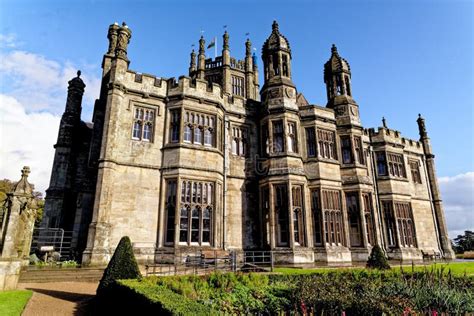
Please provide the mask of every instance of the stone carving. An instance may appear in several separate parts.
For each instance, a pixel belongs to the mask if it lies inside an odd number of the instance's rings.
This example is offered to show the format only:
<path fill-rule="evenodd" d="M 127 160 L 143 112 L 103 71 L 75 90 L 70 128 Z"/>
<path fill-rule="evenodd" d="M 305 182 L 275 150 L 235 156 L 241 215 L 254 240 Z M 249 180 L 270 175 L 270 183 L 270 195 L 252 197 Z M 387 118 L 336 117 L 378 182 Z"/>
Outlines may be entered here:
<path fill-rule="evenodd" d="M 229 48 L 229 36 L 227 32 L 226 30 L 223 36 L 223 50 L 228 50 Z"/>
<path fill-rule="evenodd" d="M 420 137 L 427 137 L 427 133 L 426 129 L 425 122 L 424 118 L 423 118 L 420 113 L 417 121 L 418 124 Z"/>
<path fill-rule="evenodd" d="M 109 54 L 113 55 L 115 52 L 115 51 L 117 44 L 119 26 L 118 23 L 115 22 L 115 23 L 109 26 L 108 36 L 109 42 L 109 46 L 107 54 Z"/>
<path fill-rule="evenodd" d="M 116 57 L 121 58 L 127 60 L 127 48 L 130 41 L 131 36 L 131 32 L 125 22 L 123 22 L 121 27 L 119 28 L 118 33 L 118 38 L 117 45 L 115 51 L 115 53 Z"/>
<path fill-rule="evenodd" d="M 292 88 L 288 88 L 288 86 L 285 90 L 286 95 L 288 98 L 292 98 L 294 95 L 294 90 Z"/>
<path fill-rule="evenodd" d="M 12 192 L 8 194 L 6 202 L 6 211 L 0 224 L 0 244 L 1 258 L 28 260 L 32 235 L 38 206 L 37 206 L 32 193 L 32 188 L 27 179 L 30 172 L 29 166 L 22 169 L 22 175 L 21 179 L 15 186 Z"/>

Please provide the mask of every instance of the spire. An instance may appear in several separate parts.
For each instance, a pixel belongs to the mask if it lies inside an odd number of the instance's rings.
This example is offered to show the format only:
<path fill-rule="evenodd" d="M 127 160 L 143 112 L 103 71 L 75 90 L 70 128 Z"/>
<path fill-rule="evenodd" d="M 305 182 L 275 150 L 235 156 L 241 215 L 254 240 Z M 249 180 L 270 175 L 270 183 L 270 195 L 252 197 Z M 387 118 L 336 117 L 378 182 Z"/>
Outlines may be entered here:
<path fill-rule="evenodd" d="M 417 121 L 418 124 L 420 137 L 421 139 L 426 138 L 428 137 L 425 124 L 425 119 L 419 113 Z"/>
<path fill-rule="evenodd" d="M 279 33 L 279 26 L 276 20 L 274 20 L 272 24 L 272 32 Z"/>
<path fill-rule="evenodd" d="M 223 50 L 229 50 L 229 36 L 227 30 L 226 30 L 223 36 Z"/>
<path fill-rule="evenodd" d="M 336 97 L 341 96 L 348 97 L 352 99 L 351 80 L 351 71 L 350 66 L 346 59 L 343 58 L 339 55 L 338 50 L 335 44 L 332 44 L 331 49 L 331 55 L 328 61 L 324 65 L 324 79 L 326 86 L 327 90 L 328 104 L 333 102 Z"/>

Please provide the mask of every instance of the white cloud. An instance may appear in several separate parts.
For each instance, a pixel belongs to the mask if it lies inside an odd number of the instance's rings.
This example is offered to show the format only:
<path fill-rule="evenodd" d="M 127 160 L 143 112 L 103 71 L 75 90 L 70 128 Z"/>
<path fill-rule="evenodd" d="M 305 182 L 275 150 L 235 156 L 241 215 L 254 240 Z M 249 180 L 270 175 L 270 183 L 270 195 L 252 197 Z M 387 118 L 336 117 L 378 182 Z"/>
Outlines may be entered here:
<path fill-rule="evenodd" d="M 19 43 L 13 34 L 0 35 L 0 179 L 7 178 L 15 182 L 20 178 L 22 166 L 31 166 L 30 180 L 35 186 L 36 190 L 44 192 L 49 183 L 54 155 L 54 145 L 57 139 L 60 118 L 64 110 L 66 101 L 68 81 L 76 76 L 77 69 L 82 69 L 81 77 L 86 85 L 83 101 L 83 121 L 90 121 L 92 108 L 95 100 L 99 95 L 101 78 L 94 74 L 101 69 L 96 65 L 91 65 L 82 63 L 78 65 L 70 62 L 61 62 L 30 52 L 16 49 Z"/>
<path fill-rule="evenodd" d="M 11 96 L 18 100 L 23 105 L 27 106 L 26 111 L 48 111 L 59 115 L 64 109 L 66 97 L 68 81 L 76 76 L 77 68 L 83 68 L 81 77 L 84 81 L 86 86 L 83 104 L 86 113 L 89 113 L 93 105 L 95 99 L 99 96 L 100 84 L 100 78 L 93 75 L 94 71 L 94 66 L 84 64 L 78 67 L 69 62 L 63 63 L 58 62 L 33 53 L 19 50 L 15 50 L 5 53 L 0 53 L 0 72 L 2 73 L 0 85 L 3 93 Z"/>
<path fill-rule="evenodd" d="M 16 36 L 15 34 L 11 33 L 7 34 L 0 34 L 0 47 L 14 48 L 22 45 L 22 43 L 17 41 Z"/>
<path fill-rule="evenodd" d="M 474 172 L 466 172 L 468 173 L 461 174 L 451 177 L 445 177 L 439 178 L 439 182 L 443 200 L 449 233 L 450 237 L 453 238 L 467 230 L 474 230 Z"/>
<path fill-rule="evenodd" d="M 43 192 L 48 187 L 54 155 L 54 151 L 53 146 L 57 138 L 60 116 L 45 112 L 33 112 L 27 113 L 25 107 L 19 101 L 12 97 L 0 94 L 0 118 L 1 122 L 0 135 L 0 177 L 16 181 L 20 179 L 21 174 L 20 172 L 23 166 L 30 166 L 31 172 L 29 180 L 35 185 L 35 189 Z"/>

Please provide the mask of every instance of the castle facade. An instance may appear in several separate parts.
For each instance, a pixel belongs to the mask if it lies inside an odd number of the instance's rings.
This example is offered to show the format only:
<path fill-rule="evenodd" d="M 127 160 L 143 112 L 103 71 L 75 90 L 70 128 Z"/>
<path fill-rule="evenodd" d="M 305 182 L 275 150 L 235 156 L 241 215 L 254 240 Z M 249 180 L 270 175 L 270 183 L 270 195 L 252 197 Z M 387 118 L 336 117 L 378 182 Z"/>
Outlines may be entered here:
<path fill-rule="evenodd" d="M 205 56 L 205 39 L 201 37 L 197 54 L 192 50 L 188 76 L 166 79 L 130 70 L 127 49 L 132 33 L 127 25 L 112 24 L 108 31 L 109 46 L 102 63 L 103 72 L 100 96 L 95 102 L 92 123 L 81 122 L 82 97 L 85 87 L 80 75 L 70 81 L 65 111 L 61 120 L 50 185 L 47 191 L 43 227 L 73 230 L 72 245 L 85 264 L 98 265 L 107 264 L 121 236 L 130 236 L 138 260 L 148 260 L 159 253 L 173 254 L 207 249 L 242 250 L 260 249 L 273 250 L 276 262 L 286 263 L 347 263 L 366 260 L 372 247 L 378 243 L 392 259 L 422 260 L 422 253 L 438 252 L 448 259 L 454 257 L 450 244 L 435 169 L 434 157 L 423 118 L 418 117 L 420 140 L 403 138 L 400 132 L 386 127 L 365 129 L 361 123 L 359 108 L 353 97 L 350 66 L 333 45 L 329 60 L 323 65 L 328 104 L 324 106 L 310 104 L 292 82 L 292 53 L 289 42 L 274 21 L 271 32 L 262 49 L 264 83 L 260 90 L 257 62 L 248 39 L 245 44 L 245 58 L 241 60 L 231 57 L 228 32 L 223 35 L 222 55 L 212 59 Z"/>

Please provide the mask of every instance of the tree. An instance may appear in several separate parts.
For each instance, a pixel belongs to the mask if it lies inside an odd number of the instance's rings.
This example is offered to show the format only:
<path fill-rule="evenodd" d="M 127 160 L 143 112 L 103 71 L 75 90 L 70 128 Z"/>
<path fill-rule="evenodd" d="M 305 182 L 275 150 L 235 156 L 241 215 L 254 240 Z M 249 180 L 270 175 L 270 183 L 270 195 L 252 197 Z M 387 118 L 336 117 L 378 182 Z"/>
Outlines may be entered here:
<path fill-rule="evenodd" d="M 367 263 L 367 268 L 381 269 L 382 270 L 389 269 L 391 268 L 386 257 L 385 256 L 380 246 L 376 244 L 372 249 L 369 257 Z"/>
<path fill-rule="evenodd" d="M 474 232 L 468 230 L 464 232 L 464 235 L 459 235 L 453 240 L 454 250 L 457 253 L 463 253 L 466 251 L 474 251 Z"/>
<path fill-rule="evenodd" d="M 97 290 L 97 296 L 106 294 L 108 288 L 114 284 L 116 280 L 123 279 L 132 279 L 141 278 L 141 274 L 138 267 L 133 251 L 132 245 L 129 237 L 124 235 L 121 239 L 104 273 Z"/>

